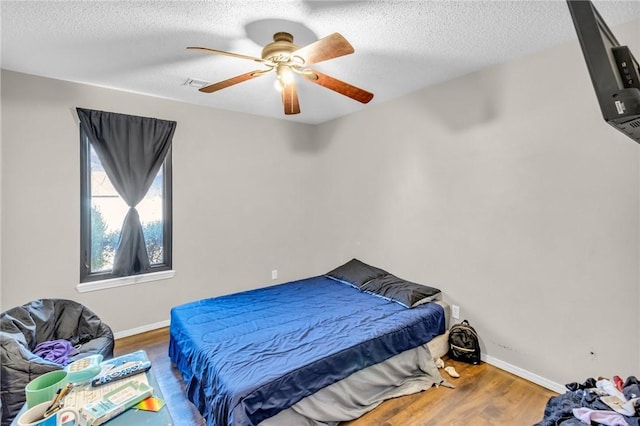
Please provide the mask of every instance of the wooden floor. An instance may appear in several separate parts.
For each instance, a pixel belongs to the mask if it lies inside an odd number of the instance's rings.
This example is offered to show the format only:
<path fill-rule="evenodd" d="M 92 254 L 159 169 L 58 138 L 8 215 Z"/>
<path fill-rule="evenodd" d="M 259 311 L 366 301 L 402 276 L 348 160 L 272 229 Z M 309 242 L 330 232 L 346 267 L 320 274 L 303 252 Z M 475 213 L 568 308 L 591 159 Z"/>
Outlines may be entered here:
<path fill-rule="evenodd" d="M 440 369 L 442 376 L 455 385 L 455 389 L 443 387 L 433 388 L 427 391 L 386 401 L 375 409 L 358 419 L 341 424 L 345 426 L 406 426 L 431 425 L 435 426 L 454 425 L 494 425 L 505 426 L 532 425 L 541 420 L 546 402 L 555 393 L 490 365 L 485 363 L 477 366 L 446 360 L 446 365 L 453 365 L 461 377 L 456 379 L 448 376 L 446 372 Z M 194 406 L 186 399 L 183 382 L 179 373 L 173 366 L 168 356 L 168 328 L 158 330 L 117 340 L 115 348 L 115 356 L 141 349 L 145 350 L 153 364 L 153 368 L 159 385 L 176 426 L 188 426 L 203 425 L 204 421 Z"/>

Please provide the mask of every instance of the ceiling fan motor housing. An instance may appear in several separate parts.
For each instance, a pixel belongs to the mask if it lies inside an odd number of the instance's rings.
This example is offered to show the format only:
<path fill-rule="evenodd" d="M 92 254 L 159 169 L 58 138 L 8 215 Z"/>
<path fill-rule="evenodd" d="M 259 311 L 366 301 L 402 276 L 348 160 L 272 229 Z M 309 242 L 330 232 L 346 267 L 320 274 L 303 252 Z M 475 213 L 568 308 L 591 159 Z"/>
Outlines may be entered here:
<path fill-rule="evenodd" d="M 288 62 L 291 58 L 291 53 L 299 49 L 299 47 L 293 43 L 293 37 L 290 33 L 284 32 L 276 32 L 273 37 L 274 41 L 265 46 L 262 51 L 262 59 L 266 60 L 270 60 L 274 62 Z"/>

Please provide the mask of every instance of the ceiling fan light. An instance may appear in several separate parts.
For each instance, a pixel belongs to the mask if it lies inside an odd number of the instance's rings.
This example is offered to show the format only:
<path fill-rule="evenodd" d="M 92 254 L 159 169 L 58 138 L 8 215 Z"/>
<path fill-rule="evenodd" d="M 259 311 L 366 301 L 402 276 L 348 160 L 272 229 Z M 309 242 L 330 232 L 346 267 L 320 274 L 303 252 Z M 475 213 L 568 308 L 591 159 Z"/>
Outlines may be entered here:
<path fill-rule="evenodd" d="M 287 70 L 287 71 L 283 73 L 283 77 L 282 79 L 285 84 L 289 84 L 290 83 L 294 80 L 293 73 L 289 70 Z"/>
<path fill-rule="evenodd" d="M 285 65 L 279 65 L 277 70 L 278 78 L 278 79 L 282 81 L 285 85 L 289 83 L 294 80 L 293 73 L 291 69 L 291 68 Z"/>

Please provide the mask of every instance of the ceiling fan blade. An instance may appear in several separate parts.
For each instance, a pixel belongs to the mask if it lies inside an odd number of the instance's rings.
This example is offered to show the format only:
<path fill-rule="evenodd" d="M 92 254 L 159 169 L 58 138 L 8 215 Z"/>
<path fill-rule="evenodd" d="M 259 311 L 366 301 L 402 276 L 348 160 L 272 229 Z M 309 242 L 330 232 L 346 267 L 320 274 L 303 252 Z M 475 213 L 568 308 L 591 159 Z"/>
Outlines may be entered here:
<path fill-rule="evenodd" d="M 297 89 L 294 81 L 290 81 L 292 82 L 287 83 L 282 90 L 282 98 L 284 109 L 284 113 L 287 115 L 297 114 L 300 113 L 300 109 L 297 91 Z"/>
<path fill-rule="evenodd" d="M 246 59 L 262 63 L 267 62 L 263 59 L 255 57 L 240 54 L 229 52 L 208 48 L 202 47 L 187 47 L 187 49 L 193 50 L 197 50 L 208 53 L 224 55 L 244 59 Z"/>
<path fill-rule="evenodd" d="M 348 41 L 339 33 L 334 33 L 317 41 L 299 49 L 292 53 L 292 56 L 298 56 L 305 60 L 305 65 L 309 65 L 346 55 L 354 53 L 354 49 Z"/>
<path fill-rule="evenodd" d="M 231 86 L 251 79 L 265 74 L 272 70 L 256 70 L 243 74 L 233 77 L 229 79 L 206 86 L 199 89 L 199 91 L 206 93 L 211 93 Z"/>
<path fill-rule="evenodd" d="M 327 75 L 314 70 L 301 74 L 310 81 L 365 104 L 369 102 L 373 98 L 374 94 L 367 91 Z"/>

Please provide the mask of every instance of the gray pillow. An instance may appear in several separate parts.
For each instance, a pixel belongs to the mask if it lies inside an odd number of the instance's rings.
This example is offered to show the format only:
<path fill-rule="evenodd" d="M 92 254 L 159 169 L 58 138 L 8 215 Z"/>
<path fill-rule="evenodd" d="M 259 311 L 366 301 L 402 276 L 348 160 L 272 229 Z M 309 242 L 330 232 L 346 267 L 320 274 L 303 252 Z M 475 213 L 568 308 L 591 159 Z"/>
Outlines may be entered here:
<path fill-rule="evenodd" d="M 388 274 L 386 271 L 369 265 L 355 258 L 324 275 L 328 277 L 352 286 L 359 289 L 365 284 L 375 278 Z"/>
<path fill-rule="evenodd" d="M 412 308 L 436 299 L 440 296 L 441 290 L 428 286 L 407 281 L 388 273 L 386 275 L 380 276 L 373 279 L 361 286 L 361 290 L 396 302 L 408 308 Z"/>

